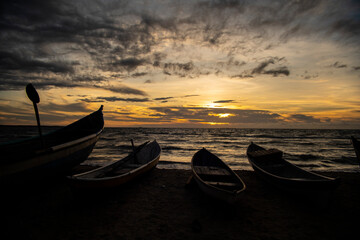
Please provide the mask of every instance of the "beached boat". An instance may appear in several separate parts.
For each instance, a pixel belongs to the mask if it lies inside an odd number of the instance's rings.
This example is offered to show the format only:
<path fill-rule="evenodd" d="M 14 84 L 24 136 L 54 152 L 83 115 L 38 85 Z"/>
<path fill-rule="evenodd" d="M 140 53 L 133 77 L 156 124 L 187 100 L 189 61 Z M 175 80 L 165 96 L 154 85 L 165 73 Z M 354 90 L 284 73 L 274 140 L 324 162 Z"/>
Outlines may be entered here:
<path fill-rule="evenodd" d="M 353 146 L 356 156 L 359 162 L 359 166 L 360 164 L 360 144 L 358 140 L 352 136 L 351 137 L 351 142 Z"/>
<path fill-rule="evenodd" d="M 103 189 L 115 187 L 122 185 L 142 175 L 155 167 L 160 159 L 161 148 L 155 139 L 154 141 L 145 143 L 136 148 L 134 151 L 124 158 L 120 160 L 105 166 L 86 172 L 67 177 L 71 185 L 76 188 L 87 189 Z"/>
<path fill-rule="evenodd" d="M 332 191 L 338 184 L 339 179 L 327 177 L 322 175 L 307 171 L 285 160 L 281 151 L 276 149 L 265 149 L 251 142 L 247 150 L 248 159 L 254 170 L 262 177 L 269 182 L 270 182 L 280 188 L 295 193 L 301 194 L 327 192 Z"/>
<path fill-rule="evenodd" d="M 8 142 L 0 145 L 1 158 L 0 163 L 0 179 L 3 184 L 32 179 L 36 179 L 64 174 L 70 169 L 87 159 L 103 130 L 104 122 L 102 111 L 103 105 L 100 109 L 81 119 L 69 125 L 44 135 L 23 140 Z"/>
<path fill-rule="evenodd" d="M 201 190 L 205 193 L 215 198 L 228 202 L 232 203 L 237 201 L 241 194 L 246 188 L 245 184 L 239 176 L 225 163 L 219 158 L 204 148 L 195 153 L 191 161 L 191 167 L 194 179 Z"/>

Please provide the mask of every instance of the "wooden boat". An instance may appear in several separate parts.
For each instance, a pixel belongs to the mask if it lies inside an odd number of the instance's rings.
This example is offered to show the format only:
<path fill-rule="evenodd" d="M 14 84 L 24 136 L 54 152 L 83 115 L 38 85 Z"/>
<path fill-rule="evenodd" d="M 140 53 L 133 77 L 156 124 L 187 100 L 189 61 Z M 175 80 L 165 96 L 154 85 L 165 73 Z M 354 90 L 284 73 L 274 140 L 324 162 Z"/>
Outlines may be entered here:
<path fill-rule="evenodd" d="M 3 184 L 26 180 L 43 178 L 63 174 L 74 166 L 79 164 L 87 158 L 99 138 L 104 126 L 104 121 L 102 112 L 103 106 L 100 109 L 85 117 L 69 125 L 49 133 L 41 137 L 35 137 L 19 141 L 8 142 L 0 145 L 1 158 L 0 163 L 0 179 Z"/>
<path fill-rule="evenodd" d="M 339 180 L 311 172 L 304 170 L 289 162 L 283 159 L 283 154 L 280 150 L 274 149 L 269 149 L 267 150 L 251 142 L 247 150 L 248 159 L 253 168 L 261 177 L 282 189 L 284 189 L 294 193 L 302 194 L 307 193 L 315 193 L 332 191 L 338 184 Z"/>
<path fill-rule="evenodd" d="M 102 167 L 86 172 L 67 177 L 71 185 L 76 188 L 87 189 L 103 189 L 115 187 L 122 185 L 142 175 L 155 167 L 160 159 L 161 149 L 156 140 L 145 143 L 136 148 L 134 151 L 124 158 L 118 161 Z"/>
<path fill-rule="evenodd" d="M 225 163 L 219 158 L 204 148 L 195 153 L 191 161 L 191 167 L 194 179 L 201 190 L 205 193 L 213 197 L 227 202 L 232 203 L 237 201 L 240 195 L 246 188 L 245 184 L 239 176 Z"/>
<path fill-rule="evenodd" d="M 351 142 L 353 146 L 356 156 L 359 162 L 359 166 L 360 164 L 360 144 L 358 140 L 352 136 L 351 137 Z"/>

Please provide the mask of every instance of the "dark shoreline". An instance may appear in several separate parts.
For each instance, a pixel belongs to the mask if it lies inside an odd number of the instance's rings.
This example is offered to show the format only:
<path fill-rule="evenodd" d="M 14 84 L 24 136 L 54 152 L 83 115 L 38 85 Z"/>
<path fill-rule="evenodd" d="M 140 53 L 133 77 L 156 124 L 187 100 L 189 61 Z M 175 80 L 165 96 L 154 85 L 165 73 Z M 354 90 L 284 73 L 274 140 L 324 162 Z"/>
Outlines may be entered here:
<path fill-rule="evenodd" d="M 329 201 L 318 201 L 287 194 L 265 183 L 252 171 L 236 171 L 246 184 L 247 188 L 239 202 L 234 205 L 228 205 L 209 198 L 201 192 L 196 185 L 186 186 L 186 182 L 191 172 L 187 170 L 154 169 L 149 174 L 125 186 L 105 192 L 80 193 L 70 188 L 64 179 L 23 189 L 13 189 L 2 196 L 1 211 L 5 220 L 3 235 L 5 239 L 153 239 L 313 239 L 348 239 L 358 234 L 357 218 L 360 213 L 360 173 L 324 172 L 326 176 L 342 178 L 340 184 Z"/>

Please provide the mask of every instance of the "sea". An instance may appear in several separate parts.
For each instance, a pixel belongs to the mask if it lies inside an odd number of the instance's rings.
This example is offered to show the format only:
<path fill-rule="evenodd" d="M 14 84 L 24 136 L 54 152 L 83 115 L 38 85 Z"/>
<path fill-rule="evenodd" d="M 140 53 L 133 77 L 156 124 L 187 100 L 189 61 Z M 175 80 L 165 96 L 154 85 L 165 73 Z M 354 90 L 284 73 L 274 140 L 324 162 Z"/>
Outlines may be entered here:
<path fill-rule="evenodd" d="M 132 151 L 131 139 L 136 147 L 146 141 L 156 140 L 160 144 L 162 151 L 158 168 L 167 169 L 190 169 L 191 158 L 198 150 L 205 148 L 215 154 L 235 170 L 252 170 L 246 155 L 246 150 L 249 144 L 253 142 L 265 148 L 276 148 L 284 152 L 284 158 L 295 165 L 311 171 L 336 172 L 360 172 L 360 167 L 350 140 L 351 135 L 360 139 L 360 130 L 340 130 L 288 129 L 249 129 L 227 128 L 114 128 L 106 127 L 89 157 L 83 164 L 102 166 L 121 159 Z M 0 143 L 38 135 L 37 126 L 0 126 Z M 53 131 L 60 127 L 50 127 L 46 126 L 41 128 L 44 133 Z"/>

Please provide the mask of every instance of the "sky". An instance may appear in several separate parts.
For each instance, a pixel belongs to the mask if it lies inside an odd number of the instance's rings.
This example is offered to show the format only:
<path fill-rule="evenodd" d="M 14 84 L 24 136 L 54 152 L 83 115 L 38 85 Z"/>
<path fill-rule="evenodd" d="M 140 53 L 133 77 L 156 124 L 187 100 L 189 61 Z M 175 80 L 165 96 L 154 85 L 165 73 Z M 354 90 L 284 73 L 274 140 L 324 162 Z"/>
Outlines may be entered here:
<path fill-rule="evenodd" d="M 2 0 L 0 8 L 0 125 L 36 125 L 33 107 L 25 92 L 26 85 L 32 82 L 41 97 L 38 106 L 42 125 L 66 125 L 96 110 L 103 104 L 106 127 L 211 127 L 244 128 L 331 128 L 360 129 L 360 2 L 344 0 L 248 1 L 235 0 L 211 1 L 162 0 L 156 1 L 54 0 Z"/>

